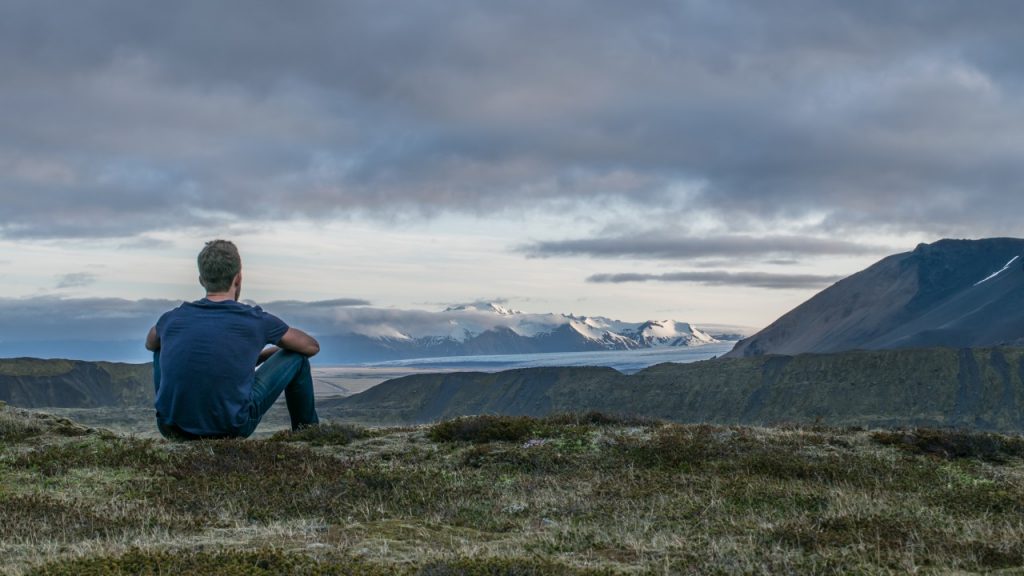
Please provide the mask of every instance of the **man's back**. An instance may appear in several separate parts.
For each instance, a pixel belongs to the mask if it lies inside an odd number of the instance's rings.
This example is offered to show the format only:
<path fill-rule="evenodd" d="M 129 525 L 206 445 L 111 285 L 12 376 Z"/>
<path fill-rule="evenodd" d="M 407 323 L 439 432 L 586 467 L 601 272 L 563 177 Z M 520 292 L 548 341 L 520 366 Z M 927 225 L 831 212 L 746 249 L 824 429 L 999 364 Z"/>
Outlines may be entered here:
<path fill-rule="evenodd" d="M 289 327 L 280 319 L 261 310 L 232 300 L 214 301 L 205 299 L 185 304 L 162 315 L 156 326 L 160 342 L 160 382 L 156 398 L 157 419 L 163 424 L 175 426 L 194 435 L 219 435 L 236 433 L 253 416 L 252 391 L 255 367 L 260 353 L 266 344 L 277 344 Z"/>

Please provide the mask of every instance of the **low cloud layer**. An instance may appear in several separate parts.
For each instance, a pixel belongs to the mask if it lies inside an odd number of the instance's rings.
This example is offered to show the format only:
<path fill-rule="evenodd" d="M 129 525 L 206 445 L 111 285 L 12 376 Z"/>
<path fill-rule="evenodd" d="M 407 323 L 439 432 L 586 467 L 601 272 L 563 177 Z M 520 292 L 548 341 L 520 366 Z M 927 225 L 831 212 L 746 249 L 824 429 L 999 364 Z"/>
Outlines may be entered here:
<path fill-rule="evenodd" d="M 887 248 L 848 241 L 804 236 L 777 236 L 759 237 L 745 236 L 675 237 L 654 233 L 637 236 L 602 237 L 539 242 L 520 248 L 527 255 L 535 257 L 566 256 L 618 257 L 686 260 L 705 258 L 747 258 L 789 256 L 855 255 L 885 253 Z"/>
<path fill-rule="evenodd" d="M 24 298 L 0 298 L 0 326 L 3 326 L 0 342 L 85 340 L 90 341 L 114 341 L 138 339 L 140 348 L 148 330 L 163 313 L 179 306 L 182 302 L 177 300 L 155 299 L 130 300 L 118 298 L 61 298 L 54 295 Z M 300 327 L 306 327 L 313 331 L 330 330 L 338 325 L 336 314 L 348 307 L 368 305 L 366 300 L 344 298 L 310 302 L 279 301 L 262 304 L 265 309 Z"/>
<path fill-rule="evenodd" d="M 70 273 L 61 275 L 58 279 L 56 286 L 57 289 L 61 289 L 77 287 L 82 287 L 90 285 L 96 282 L 96 274 L 85 272 L 78 272 L 76 273 Z"/>
<path fill-rule="evenodd" d="M 715 215 L 743 232 L 746 224 L 814 218 L 824 230 L 867 234 L 880 229 L 969 236 L 1013 234 L 1024 206 L 1024 163 L 1020 162 L 1020 135 L 1024 128 L 1024 4 L 1009 0 L 987 2 L 750 0 L 622 2 L 615 0 L 522 1 L 484 4 L 462 0 L 372 2 L 312 0 L 296 3 L 38 0 L 0 5 L 0 72 L 5 86 L 0 108 L 0 237 L 128 237 L 152 230 L 294 215 L 322 218 L 451 212 L 478 214 L 554 200 L 583 212 L 608 197 L 685 221 L 693 212 Z"/>
<path fill-rule="evenodd" d="M 774 289 L 806 289 L 823 288 L 841 279 L 843 276 L 814 275 L 810 274 L 787 274 L 751 272 L 703 271 L 689 271 L 658 274 L 628 273 L 610 274 L 594 274 L 586 280 L 592 283 L 603 283 L 660 282 L 683 282 L 717 286 L 741 286 Z"/>
<path fill-rule="evenodd" d="M 112 343 L 118 346 L 117 351 L 105 356 L 100 348 L 96 358 L 121 359 L 124 349 L 130 350 L 133 359 L 141 360 L 147 357 L 143 347 L 145 335 L 163 313 L 180 305 L 180 300 L 129 300 L 113 298 L 63 298 L 46 296 L 26 298 L 0 298 L 0 323 L 4 328 L 0 341 L 0 352 L 13 346 L 40 343 L 34 355 L 57 353 L 68 343 Z M 376 308 L 359 299 L 342 298 L 315 302 L 281 301 L 261 303 L 263 309 L 282 318 L 287 323 L 317 336 L 326 336 L 356 333 L 374 337 L 388 337 L 463 336 L 465 330 L 475 333 L 503 327 L 531 333 L 549 330 L 565 322 L 562 312 L 547 314 L 500 314 L 488 309 L 487 303 L 474 303 L 443 311 Z M 624 320 L 641 321 L 652 318 L 633 318 Z"/>

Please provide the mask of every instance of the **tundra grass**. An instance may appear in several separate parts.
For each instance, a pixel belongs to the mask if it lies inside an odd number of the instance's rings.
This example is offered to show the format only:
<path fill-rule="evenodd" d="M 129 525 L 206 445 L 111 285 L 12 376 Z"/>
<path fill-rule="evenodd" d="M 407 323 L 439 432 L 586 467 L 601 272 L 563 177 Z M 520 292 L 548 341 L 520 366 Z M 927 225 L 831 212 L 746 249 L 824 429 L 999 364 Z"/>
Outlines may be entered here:
<path fill-rule="evenodd" d="M 6 574 L 296 573 L 301 574 L 675 574 L 985 572 L 1024 568 L 1024 470 L 1020 438 L 942 430 L 863 431 L 851 429 L 690 426 L 590 415 L 541 418 L 465 418 L 424 427 L 368 430 L 340 425 L 258 440 L 179 443 L 90 431 L 66 435 L 67 424 L 6 409 L 0 412 L 0 571 Z"/>

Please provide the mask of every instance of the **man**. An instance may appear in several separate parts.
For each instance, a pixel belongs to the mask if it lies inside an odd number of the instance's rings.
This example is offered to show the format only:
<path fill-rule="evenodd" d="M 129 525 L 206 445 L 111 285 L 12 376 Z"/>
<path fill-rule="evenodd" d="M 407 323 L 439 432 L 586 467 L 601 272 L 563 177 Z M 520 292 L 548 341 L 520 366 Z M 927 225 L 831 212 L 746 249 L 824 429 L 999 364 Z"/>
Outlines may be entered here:
<path fill-rule="evenodd" d="M 293 430 L 318 423 L 309 359 L 320 351 L 315 339 L 261 309 L 238 302 L 242 283 L 241 260 L 236 246 L 230 241 L 214 240 L 207 243 L 198 256 L 199 281 L 207 293 L 204 299 L 182 305 L 162 315 L 146 337 L 146 348 L 154 353 L 155 408 L 158 428 L 166 438 L 178 440 L 213 438 L 249 437 L 265 414 L 284 391 Z"/>

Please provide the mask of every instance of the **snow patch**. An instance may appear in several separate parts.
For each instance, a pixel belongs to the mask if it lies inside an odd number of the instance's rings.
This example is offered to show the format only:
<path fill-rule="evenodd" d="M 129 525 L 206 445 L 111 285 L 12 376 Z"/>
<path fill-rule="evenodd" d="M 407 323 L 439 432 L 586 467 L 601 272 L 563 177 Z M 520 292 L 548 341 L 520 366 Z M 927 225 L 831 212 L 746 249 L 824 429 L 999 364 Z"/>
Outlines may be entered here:
<path fill-rule="evenodd" d="M 1020 258 L 1019 254 L 1018 256 L 1013 257 L 1010 261 L 1006 263 L 1003 268 L 974 284 L 976 286 L 994 278 L 999 275 L 1003 272 L 1007 270 L 1012 264 Z"/>

